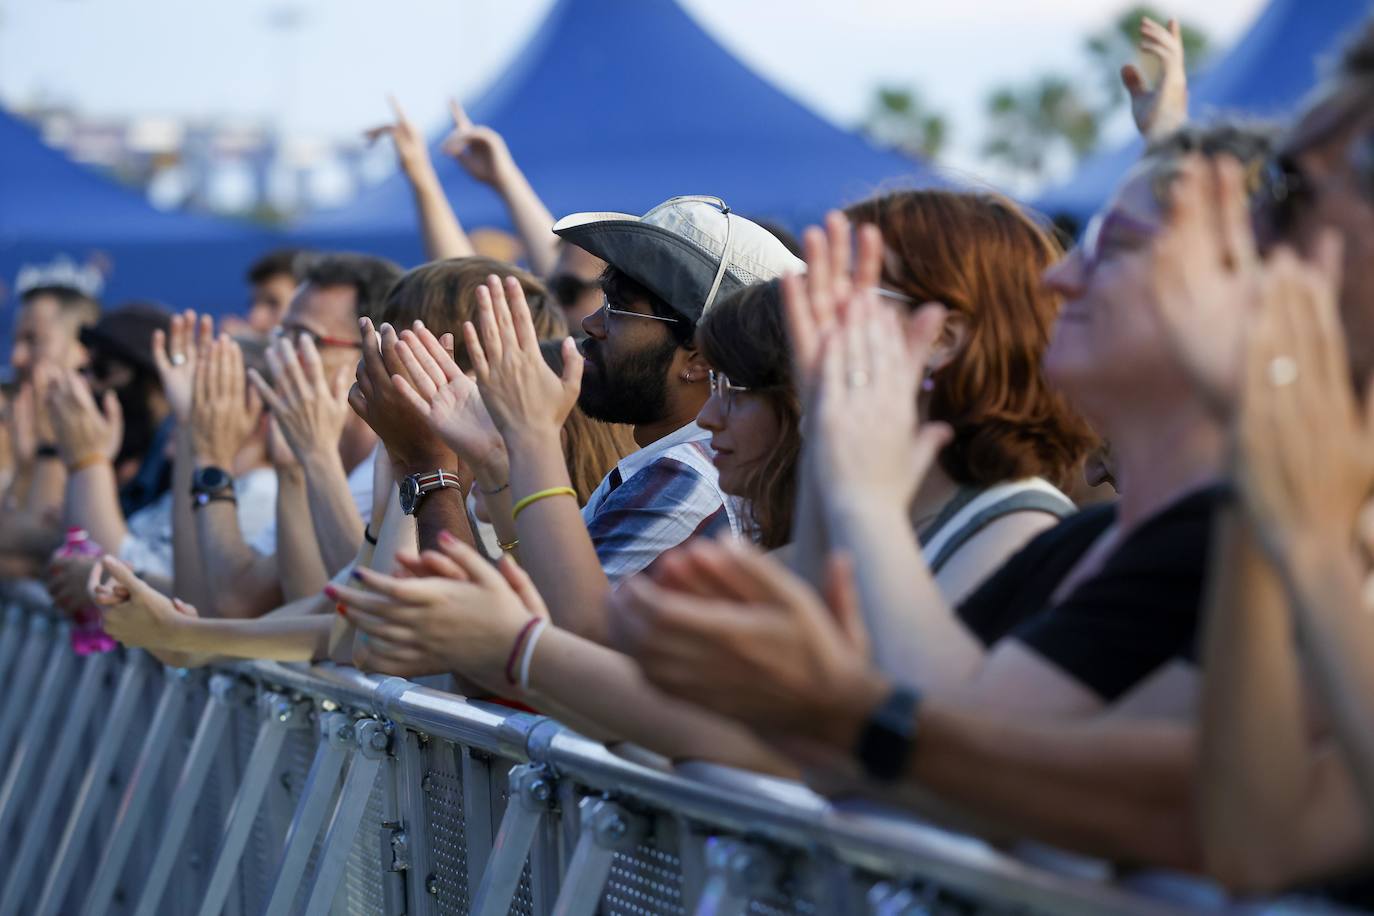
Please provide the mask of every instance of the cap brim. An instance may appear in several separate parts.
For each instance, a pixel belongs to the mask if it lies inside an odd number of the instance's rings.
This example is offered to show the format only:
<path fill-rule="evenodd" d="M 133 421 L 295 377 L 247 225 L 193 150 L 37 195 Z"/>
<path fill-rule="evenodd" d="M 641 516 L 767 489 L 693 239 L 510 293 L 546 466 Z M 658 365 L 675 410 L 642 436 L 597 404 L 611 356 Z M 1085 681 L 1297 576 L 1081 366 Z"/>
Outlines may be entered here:
<path fill-rule="evenodd" d="M 570 215 L 558 221 L 552 229 L 560 237 L 584 249 L 625 273 L 668 303 L 675 310 L 694 323 L 699 319 L 719 265 L 711 256 L 679 235 L 628 214 L 609 212 L 589 212 Z M 727 292 L 740 284 L 727 273 L 723 280 L 721 291 Z"/>

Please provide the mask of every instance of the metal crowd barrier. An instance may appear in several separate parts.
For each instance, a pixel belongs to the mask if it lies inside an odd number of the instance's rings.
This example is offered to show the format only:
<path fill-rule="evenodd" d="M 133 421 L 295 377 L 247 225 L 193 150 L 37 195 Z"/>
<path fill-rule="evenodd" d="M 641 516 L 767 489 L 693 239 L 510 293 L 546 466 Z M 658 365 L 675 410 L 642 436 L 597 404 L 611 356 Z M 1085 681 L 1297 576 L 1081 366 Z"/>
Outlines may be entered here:
<path fill-rule="evenodd" d="M 905 820 L 839 812 L 800 786 L 730 770 L 728 781 L 695 777 L 614 753 L 549 719 L 428 689 L 398 678 L 376 679 L 351 669 L 257 663 L 200 670 L 167 669 L 139 651 L 78 658 L 69 651 L 66 624 L 10 605 L 0 633 L 0 916 L 211 914 L 394 916 L 398 914 L 831 914 L 1154 914 L 1170 910 L 1106 884 L 1053 874 L 1005 857 L 982 843 Z"/>

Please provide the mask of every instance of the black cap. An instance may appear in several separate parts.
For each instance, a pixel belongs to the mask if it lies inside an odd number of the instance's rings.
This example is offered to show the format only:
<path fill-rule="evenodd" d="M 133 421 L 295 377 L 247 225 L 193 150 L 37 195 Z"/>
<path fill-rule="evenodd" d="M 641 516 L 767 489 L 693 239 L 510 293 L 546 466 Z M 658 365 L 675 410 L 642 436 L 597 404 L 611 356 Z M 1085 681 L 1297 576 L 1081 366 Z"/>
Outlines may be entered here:
<path fill-rule="evenodd" d="M 133 302 L 104 313 L 95 324 L 81 329 L 79 339 L 93 354 L 121 360 L 150 372 L 156 372 L 156 365 L 153 359 L 151 339 L 154 331 L 159 329 L 166 333 L 170 330 L 171 310 L 159 304 L 150 302 Z"/>

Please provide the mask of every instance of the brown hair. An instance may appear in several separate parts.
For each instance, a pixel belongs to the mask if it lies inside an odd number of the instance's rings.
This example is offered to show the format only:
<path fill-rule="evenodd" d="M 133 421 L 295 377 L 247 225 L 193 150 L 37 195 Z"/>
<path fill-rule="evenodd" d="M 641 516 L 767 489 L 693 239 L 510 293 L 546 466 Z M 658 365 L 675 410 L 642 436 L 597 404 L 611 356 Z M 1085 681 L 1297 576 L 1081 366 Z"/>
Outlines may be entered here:
<path fill-rule="evenodd" d="M 594 490 L 620 459 L 634 452 L 638 448 L 632 437 L 632 427 L 622 424 L 608 424 L 589 417 L 575 403 L 562 428 L 562 444 L 571 484 L 576 491 L 579 505 L 585 505 Z M 562 341 L 548 340 L 541 343 L 540 348 L 546 362 L 556 372 L 563 373 Z"/>
<path fill-rule="evenodd" d="M 749 470 L 741 495 L 754 539 L 767 550 L 789 544 L 796 498 L 798 462 L 802 444 L 800 432 L 801 405 L 791 375 L 789 348 L 778 281 L 750 285 L 722 299 L 703 315 L 695 331 L 697 344 L 708 363 L 736 384 L 753 389 L 769 403 L 782 429 L 773 450 Z"/>
<path fill-rule="evenodd" d="M 883 283 L 921 303 L 936 301 L 964 317 L 969 331 L 962 347 L 932 378 L 929 418 L 950 424 L 955 435 L 938 457 L 942 468 L 957 482 L 978 487 L 1037 475 L 1063 487 L 1097 439 L 1086 424 L 1046 382 L 1040 366 L 1061 301 L 1042 285 L 1042 272 L 1064 254 L 1056 240 L 1009 199 L 993 193 L 917 190 L 892 193 L 849 207 L 846 212 L 854 222 L 876 224 L 892 257 L 884 258 Z"/>
<path fill-rule="evenodd" d="M 463 322 L 476 321 L 477 311 L 476 289 L 485 284 L 487 276 L 514 277 L 519 281 L 528 302 L 536 332 L 541 340 L 559 338 L 567 335 L 567 326 L 562 311 L 555 306 L 542 283 L 528 272 L 507 263 L 484 257 L 474 256 L 434 261 L 408 271 L 390 287 L 381 310 L 378 322 L 389 322 L 400 331 L 419 319 L 435 334 L 453 333 L 455 340 L 455 359 L 466 372 L 471 365 L 463 337 Z"/>

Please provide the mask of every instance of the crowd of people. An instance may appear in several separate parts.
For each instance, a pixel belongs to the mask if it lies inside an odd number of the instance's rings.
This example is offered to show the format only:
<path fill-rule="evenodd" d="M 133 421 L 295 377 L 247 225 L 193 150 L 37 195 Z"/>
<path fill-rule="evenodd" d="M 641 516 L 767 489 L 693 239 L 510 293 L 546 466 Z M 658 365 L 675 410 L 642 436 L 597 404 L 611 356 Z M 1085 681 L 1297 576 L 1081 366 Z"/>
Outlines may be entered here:
<path fill-rule="evenodd" d="M 643 215 L 583 212 L 554 221 L 499 135 L 456 109 L 445 151 L 507 203 L 528 270 L 480 253 L 444 196 L 422 136 L 401 110 L 371 135 L 390 138 L 414 192 L 427 262 L 409 270 L 364 253 L 275 252 L 250 267 L 251 312 L 218 331 L 210 317 L 137 302 L 103 312 L 89 276 L 36 266 L 21 284 L 3 454 L 9 523 L 0 532 L 4 577 L 45 579 L 55 604 L 86 625 L 95 606 L 110 637 L 181 667 L 227 657 L 344 663 L 551 715 L 595 739 L 802 781 L 836 797 L 863 796 L 1000 841 L 1033 840 L 1119 864 L 1195 872 L 1243 895 L 1298 890 L 1367 903 L 1374 799 L 1374 617 L 1367 612 L 1374 511 L 1374 21 L 1337 50 L 1319 89 L 1289 123 L 1189 122 L 1180 28 L 1144 20 L 1141 45 L 1164 76 L 1122 70 L 1147 151 L 1071 249 L 1038 214 L 987 190 L 895 190 L 837 211 L 796 239 L 709 196 L 673 197 Z M 78 527 L 100 552 L 73 549 Z"/>

